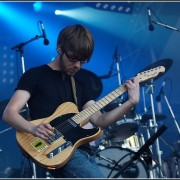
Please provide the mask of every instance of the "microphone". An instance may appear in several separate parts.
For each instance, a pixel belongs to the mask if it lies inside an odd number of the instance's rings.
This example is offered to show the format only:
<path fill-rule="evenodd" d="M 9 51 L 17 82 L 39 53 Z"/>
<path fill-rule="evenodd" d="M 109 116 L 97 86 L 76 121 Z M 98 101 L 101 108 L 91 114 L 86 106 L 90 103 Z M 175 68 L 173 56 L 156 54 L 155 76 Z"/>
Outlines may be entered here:
<path fill-rule="evenodd" d="M 151 11 L 149 7 L 147 8 L 148 12 L 149 24 L 149 31 L 153 31 L 154 29 L 154 27 L 152 23 L 151 15 Z"/>
<path fill-rule="evenodd" d="M 118 47 L 116 45 L 115 49 L 114 54 L 113 56 L 116 62 L 119 60 L 121 60 L 120 57 L 120 55 L 118 53 Z"/>
<path fill-rule="evenodd" d="M 106 74 L 108 75 L 97 76 L 101 79 L 107 79 L 111 77 L 118 75 L 116 74 Z"/>
<path fill-rule="evenodd" d="M 162 83 L 161 88 L 158 95 L 157 94 L 156 101 L 160 101 L 161 100 L 161 96 L 164 92 L 164 89 L 166 82 L 167 79 L 165 79 Z"/>
<path fill-rule="evenodd" d="M 48 40 L 46 35 L 44 26 L 42 22 L 43 21 L 39 21 L 41 26 L 42 32 L 43 35 L 42 35 L 44 39 L 44 45 L 48 45 L 49 44 L 49 40 Z"/>

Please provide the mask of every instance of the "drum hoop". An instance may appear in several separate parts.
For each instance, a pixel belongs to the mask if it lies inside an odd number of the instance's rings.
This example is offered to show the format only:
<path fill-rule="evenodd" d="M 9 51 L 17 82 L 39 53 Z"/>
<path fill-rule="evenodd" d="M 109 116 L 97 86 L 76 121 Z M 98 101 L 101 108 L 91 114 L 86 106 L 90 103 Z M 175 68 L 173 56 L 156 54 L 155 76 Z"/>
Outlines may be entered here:
<path fill-rule="evenodd" d="M 137 121 L 136 123 L 134 119 L 126 118 L 124 119 L 119 120 L 115 123 L 118 125 L 128 123 L 130 122 L 131 124 L 133 121 L 133 124 L 137 124 Z"/>
<path fill-rule="evenodd" d="M 126 151 L 131 152 L 135 154 L 135 153 L 137 153 L 132 150 L 127 148 L 125 148 L 115 145 L 111 145 L 113 146 L 105 146 L 104 149 L 101 150 L 100 148 L 96 153 L 100 152 L 106 149 L 116 148 L 120 150 L 128 150 Z"/>

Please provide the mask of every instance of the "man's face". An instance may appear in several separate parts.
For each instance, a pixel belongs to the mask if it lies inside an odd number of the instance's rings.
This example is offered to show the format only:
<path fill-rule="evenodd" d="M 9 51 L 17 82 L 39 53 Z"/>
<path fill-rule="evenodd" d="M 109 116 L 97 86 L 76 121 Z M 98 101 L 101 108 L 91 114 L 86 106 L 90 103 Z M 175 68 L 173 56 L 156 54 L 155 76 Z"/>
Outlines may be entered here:
<path fill-rule="evenodd" d="M 79 71 L 82 66 L 85 62 L 85 61 L 80 60 L 79 61 L 77 57 L 72 54 L 74 53 L 68 52 L 69 53 L 63 52 L 62 51 L 62 55 L 60 57 L 60 67 L 61 71 L 70 76 L 76 75 L 74 74 Z"/>

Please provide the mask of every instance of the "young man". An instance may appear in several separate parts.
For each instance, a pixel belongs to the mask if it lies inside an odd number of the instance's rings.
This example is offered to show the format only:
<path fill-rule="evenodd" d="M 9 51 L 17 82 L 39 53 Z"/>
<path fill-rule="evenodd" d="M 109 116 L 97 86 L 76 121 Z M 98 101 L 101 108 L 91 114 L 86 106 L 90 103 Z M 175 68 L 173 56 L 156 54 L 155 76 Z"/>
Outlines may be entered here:
<path fill-rule="evenodd" d="M 79 111 L 85 109 L 96 102 L 91 98 L 91 92 L 86 88 L 86 84 L 74 77 L 75 85 L 75 92 L 74 94 L 72 77 L 79 71 L 83 64 L 89 62 L 94 49 L 94 41 L 91 33 L 83 26 L 79 24 L 75 24 L 64 28 L 59 34 L 57 41 L 57 52 L 58 54 L 54 60 L 48 64 L 33 68 L 30 69 L 23 74 L 12 97 L 3 113 L 3 120 L 19 131 L 21 131 L 32 134 L 34 136 L 45 140 L 49 137 L 54 135 L 52 129 L 54 128 L 48 123 L 44 123 L 36 125 L 27 120 L 19 114 L 20 111 L 27 103 L 29 108 L 31 120 L 34 120 L 48 117 L 53 114 L 59 105 L 66 102 L 71 102 L 76 104 Z M 50 171 L 54 178 L 60 177 L 65 178 L 104 178 L 97 166 L 94 158 L 91 152 L 89 144 L 85 144 L 77 148 L 74 152 L 70 160 L 62 167 L 58 169 Z M 120 119 L 133 107 L 139 102 L 139 84 L 138 79 L 136 77 L 126 81 L 125 85 L 128 91 L 128 100 L 119 107 L 116 108 L 109 112 L 103 113 L 103 114 L 99 111 L 90 116 L 89 122 L 94 126 L 103 129 Z"/>

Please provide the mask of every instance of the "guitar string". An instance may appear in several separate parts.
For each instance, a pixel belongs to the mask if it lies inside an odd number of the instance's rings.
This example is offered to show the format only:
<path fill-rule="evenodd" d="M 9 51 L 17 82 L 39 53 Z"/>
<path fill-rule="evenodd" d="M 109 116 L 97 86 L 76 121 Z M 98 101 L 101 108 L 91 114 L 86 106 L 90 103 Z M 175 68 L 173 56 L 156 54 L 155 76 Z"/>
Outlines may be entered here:
<path fill-rule="evenodd" d="M 56 127 L 57 129 L 58 130 L 62 133 L 64 133 L 68 131 L 73 128 L 73 125 L 69 122 L 68 121 L 69 119 L 65 121 L 60 124 Z M 111 100 L 118 97 L 116 96 L 118 95 L 115 95 L 111 93 L 111 94 L 113 97 L 113 98 L 108 95 L 109 96 L 105 97 L 98 102 L 99 103 L 101 108 L 104 106 L 104 102 L 105 104 L 107 103 L 103 101 L 108 101 L 108 102 L 110 101 L 106 98 L 110 98 Z M 81 113 L 83 117 L 84 116 L 86 115 L 83 115 L 83 113 L 86 113 L 91 115 L 92 114 L 87 112 L 89 111 L 86 110 L 84 111 L 83 111 L 76 115 L 79 116 L 81 119 L 81 115 L 80 115 Z M 91 112 L 94 112 L 92 113 L 97 112 L 93 110 L 95 109 L 89 108 Z M 122 91 L 124 90 L 120 87 L 119 89 Z M 119 95 L 118 93 L 114 91 L 115 93 Z M 95 105 L 98 105 L 98 109 L 99 109 L 99 105 L 97 104 Z M 88 116 L 86 118 L 90 116 L 88 114 Z M 97 109 L 95 106 L 94 107 Z"/>

